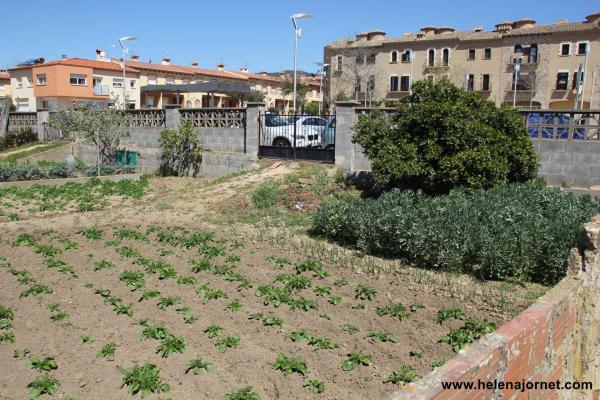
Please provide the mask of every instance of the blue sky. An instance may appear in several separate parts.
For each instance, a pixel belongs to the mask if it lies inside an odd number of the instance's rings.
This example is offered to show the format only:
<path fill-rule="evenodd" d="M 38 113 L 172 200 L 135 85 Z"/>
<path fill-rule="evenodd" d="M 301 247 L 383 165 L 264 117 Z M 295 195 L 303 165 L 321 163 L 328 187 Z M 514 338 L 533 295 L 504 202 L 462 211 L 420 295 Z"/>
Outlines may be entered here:
<path fill-rule="evenodd" d="M 142 60 L 157 62 L 165 55 L 170 56 L 173 63 L 188 65 L 194 59 L 203 67 L 213 68 L 221 61 L 230 69 L 237 69 L 246 63 L 252 71 L 290 69 L 293 65 L 293 31 L 289 15 L 304 11 L 315 15 L 313 19 L 301 21 L 303 29 L 299 53 L 299 65 L 304 70 L 316 70 L 312 62 L 322 60 L 324 45 L 338 38 L 351 36 L 358 32 L 378 28 L 385 30 L 389 36 L 398 36 L 407 31 L 414 32 L 425 25 L 446 25 L 461 29 L 470 29 L 480 24 L 487 30 L 493 29 L 494 23 L 528 16 L 542 23 L 550 23 L 561 17 L 573 21 L 581 21 L 592 12 L 600 10 L 600 3 L 596 0 L 432 0 L 425 1 L 389 0 L 294 0 L 95 0 L 29 0 L 25 1 L 3 1 L 1 7 L 2 33 L 0 41 L 0 68 L 7 68 L 27 59 L 37 57 L 55 59 L 66 53 L 70 57 L 94 58 L 96 48 L 104 48 L 110 56 L 120 56 L 120 51 L 116 39 L 123 35 L 137 35 L 140 39 L 132 43 L 132 50 L 140 55 Z"/>

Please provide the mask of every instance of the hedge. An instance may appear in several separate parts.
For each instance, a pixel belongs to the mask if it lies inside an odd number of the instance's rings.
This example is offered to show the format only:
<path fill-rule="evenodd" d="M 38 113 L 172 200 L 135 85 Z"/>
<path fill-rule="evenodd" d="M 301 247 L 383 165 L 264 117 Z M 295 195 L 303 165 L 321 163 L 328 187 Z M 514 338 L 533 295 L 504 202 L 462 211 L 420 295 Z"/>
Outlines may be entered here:
<path fill-rule="evenodd" d="M 395 189 L 375 199 L 340 198 L 324 203 L 313 216 L 311 233 L 357 248 L 366 253 L 387 257 L 401 258 L 414 265 L 442 271 L 469 273 L 485 279 L 513 279 L 549 284 L 557 283 L 565 274 L 566 260 L 584 223 L 600 210 L 600 204 L 588 196 L 577 197 L 566 190 L 531 183 L 506 185 L 493 189 L 471 191 L 453 190 L 447 195 L 432 197 L 416 192 Z"/>

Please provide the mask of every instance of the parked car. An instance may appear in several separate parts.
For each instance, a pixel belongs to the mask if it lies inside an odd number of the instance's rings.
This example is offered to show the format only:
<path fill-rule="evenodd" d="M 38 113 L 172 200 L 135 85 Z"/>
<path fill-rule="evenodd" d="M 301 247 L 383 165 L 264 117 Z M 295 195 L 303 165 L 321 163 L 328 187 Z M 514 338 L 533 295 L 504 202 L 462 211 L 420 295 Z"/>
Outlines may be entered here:
<path fill-rule="evenodd" d="M 324 131 L 322 138 L 322 144 L 323 148 L 328 149 L 333 149 L 335 146 L 335 136 L 336 122 L 335 115 L 329 119 L 328 124 Z"/>
<path fill-rule="evenodd" d="M 326 119 L 320 117 L 308 116 L 285 116 L 270 114 L 265 115 L 265 130 L 264 134 L 265 144 L 269 144 L 276 147 L 291 147 L 294 142 L 294 129 L 295 135 L 296 147 L 321 147 L 321 137 L 328 123 Z"/>

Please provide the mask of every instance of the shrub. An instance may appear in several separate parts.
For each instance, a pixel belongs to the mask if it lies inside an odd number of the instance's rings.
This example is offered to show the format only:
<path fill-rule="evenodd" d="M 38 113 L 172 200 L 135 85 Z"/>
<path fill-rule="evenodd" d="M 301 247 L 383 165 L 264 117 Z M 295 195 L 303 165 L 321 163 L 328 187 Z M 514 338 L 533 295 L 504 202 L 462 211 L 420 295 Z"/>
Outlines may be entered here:
<path fill-rule="evenodd" d="M 165 175 L 183 176 L 190 174 L 194 176 L 198 173 L 202 160 L 202 149 L 198 139 L 193 130 L 191 122 L 187 121 L 182 121 L 178 129 L 166 129 L 161 132 L 159 139 L 162 155 L 161 173 Z"/>
<path fill-rule="evenodd" d="M 256 190 L 251 194 L 251 200 L 254 206 L 259 209 L 265 209 L 274 206 L 276 203 L 277 199 L 281 192 L 281 189 L 275 185 L 271 184 L 263 184 Z"/>
<path fill-rule="evenodd" d="M 436 84 L 425 79 L 414 84 L 411 95 L 402 100 L 388 125 L 382 112 L 374 111 L 368 116 L 362 116 L 354 127 L 355 132 L 354 141 L 362 146 L 365 153 L 372 162 L 373 177 L 376 182 L 385 186 L 421 189 L 429 193 L 446 193 L 454 187 L 476 188 L 488 188 L 504 183 L 529 181 L 537 176 L 537 157 L 524 125 L 518 113 L 508 106 L 496 107 L 494 103 L 476 93 L 463 91 L 446 80 Z"/>
<path fill-rule="evenodd" d="M 536 184 L 511 184 L 488 190 L 476 190 L 469 193 L 457 189 L 445 196 L 429 197 L 417 192 L 393 190 L 375 199 L 362 200 L 349 198 L 335 199 L 323 204 L 313 217 L 312 232 L 360 249 L 365 252 L 388 257 L 398 257 L 421 267 L 453 272 L 464 272 L 488 279 L 503 279 L 510 278 L 553 285 L 564 276 L 567 257 L 584 223 L 600 210 L 600 204 L 587 196 L 577 197 L 564 189 L 546 187 Z"/>
<path fill-rule="evenodd" d="M 7 131 L 3 137 L 0 137 L 0 150 L 21 145 L 28 143 L 36 142 L 38 139 L 37 134 L 32 127 L 19 127 L 19 128 L 12 130 Z"/>
<path fill-rule="evenodd" d="M 130 166 L 123 165 L 109 164 L 100 164 L 100 175 L 111 175 L 126 174 L 130 174 L 135 172 L 135 168 Z M 86 176 L 96 176 L 98 173 L 98 167 L 95 165 L 89 165 L 89 166 L 82 168 L 82 173 Z"/>
<path fill-rule="evenodd" d="M 57 178 L 65 178 L 73 176 L 72 170 L 68 168 L 65 163 L 33 164 L 0 163 L 0 182 L 33 180 Z"/>

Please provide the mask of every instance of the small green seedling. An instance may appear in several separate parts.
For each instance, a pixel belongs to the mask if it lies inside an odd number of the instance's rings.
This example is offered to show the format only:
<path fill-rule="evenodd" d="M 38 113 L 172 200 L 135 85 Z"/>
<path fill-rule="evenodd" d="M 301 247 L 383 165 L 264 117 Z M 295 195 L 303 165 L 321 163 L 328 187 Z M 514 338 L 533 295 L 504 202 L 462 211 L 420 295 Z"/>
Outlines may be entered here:
<path fill-rule="evenodd" d="M 59 310 L 51 315 L 50 318 L 51 320 L 56 321 L 61 321 L 67 318 L 68 318 L 69 315 L 67 311 L 63 310 Z"/>
<path fill-rule="evenodd" d="M 171 354 L 176 352 L 179 353 L 183 353 L 185 346 L 185 342 L 183 337 L 177 337 L 173 335 L 167 335 L 167 337 L 162 340 L 160 344 L 156 349 L 156 353 L 160 353 L 163 358 L 167 357 Z"/>
<path fill-rule="evenodd" d="M 278 353 L 276 360 L 272 367 L 275 370 L 279 370 L 283 372 L 284 376 L 286 376 L 292 373 L 297 373 L 304 376 L 308 373 L 308 368 L 306 362 L 301 359 L 297 357 L 290 356 L 286 356 L 282 353 Z"/>
<path fill-rule="evenodd" d="M 399 383 L 407 384 L 421 379 L 421 376 L 416 373 L 413 369 L 406 365 L 400 364 L 400 369 L 391 373 L 383 382 L 386 383 L 398 384 Z"/>
<path fill-rule="evenodd" d="M 93 343 L 94 340 L 93 340 L 92 336 L 85 334 L 84 334 L 80 336 L 80 338 L 82 341 L 82 343 Z"/>
<path fill-rule="evenodd" d="M 145 282 L 144 273 L 140 271 L 135 271 L 132 270 L 128 271 L 124 271 L 120 276 L 120 281 L 125 282 L 128 286 L 132 286 L 133 291 L 141 289 L 145 286 Z"/>
<path fill-rule="evenodd" d="M 440 342 L 446 343 L 452 346 L 453 350 L 457 352 L 464 348 L 468 344 L 472 343 L 489 333 L 493 332 L 496 328 L 495 324 L 486 320 L 481 321 L 470 318 L 468 318 L 462 328 L 452 330 L 451 332 L 440 339 Z"/>
<path fill-rule="evenodd" d="M 100 358 L 105 358 L 109 360 L 114 360 L 114 355 L 116 351 L 116 343 L 114 342 L 110 342 L 102 347 L 98 353 L 97 352 L 97 357 Z"/>
<path fill-rule="evenodd" d="M 191 276 L 181 276 L 177 278 L 177 283 L 183 285 L 195 285 L 197 282 L 195 277 Z"/>
<path fill-rule="evenodd" d="M 243 305 L 239 300 L 235 299 L 227 304 L 226 306 L 226 310 L 235 311 L 233 312 L 241 310 L 243 307 Z"/>
<path fill-rule="evenodd" d="M 344 278 L 343 278 L 336 280 L 334 283 L 335 286 L 339 288 L 340 287 L 348 285 L 350 283 Z"/>
<path fill-rule="evenodd" d="M 147 290 L 143 291 L 141 296 L 139 300 L 137 301 L 139 302 L 153 298 L 159 297 L 160 296 L 160 292 L 158 291 L 150 291 Z"/>
<path fill-rule="evenodd" d="M 213 338 L 219 335 L 222 330 L 223 332 L 224 328 L 213 323 L 204 329 L 204 333 L 207 333 L 209 338 Z"/>
<path fill-rule="evenodd" d="M 401 320 L 406 317 L 408 313 L 404 305 L 400 303 L 393 303 L 391 302 L 382 307 L 377 307 L 376 311 L 377 315 L 382 316 L 389 316 Z"/>
<path fill-rule="evenodd" d="M 326 296 L 331 294 L 332 290 L 331 287 L 325 286 L 318 286 L 314 288 L 314 290 L 315 294 L 320 297 Z"/>
<path fill-rule="evenodd" d="M 242 388 L 232 392 L 225 394 L 223 400 L 261 400 L 261 397 L 257 393 L 253 392 L 251 385 L 246 387 Z"/>
<path fill-rule="evenodd" d="M 12 328 L 12 324 L 11 320 L 0 320 L 0 330 L 6 330 Z"/>
<path fill-rule="evenodd" d="M 117 315 L 121 315 L 122 314 L 132 317 L 133 313 L 133 304 L 125 305 L 123 303 L 119 303 L 114 305 L 113 311 L 115 311 Z"/>
<path fill-rule="evenodd" d="M 375 343 L 380 342 L 389 342 L 396 343 L 396 339 L 395 339 L 394 335 L 389 332 L 385 331 L 379 331 L 377 332 L 373 332 L 369 333 L 368 337 Z"/>
<path fill-rule="evenodd" d="M 234 335 L 225 336 L 219 339 L 216 343 L 217 348 L 222 352 L 226 352 L 228 348 L 237 348 L 239 345 L 240 340 L 240 336 L 238 334 L 234 334 Z"/>
<path fill-rule="evenodd" d="M 140 392 L 142 398 L 144 398 L 151 393 L 169 392 L 170 388 L 168 384 L 162 382 L 160 375 L 160 370 L 155 365 L 147 363 L 140 367 L 136 364 L 131 368 L 125 370 L 121 370 L 123 377 L 122 387 L 128 386 L 130 395 L 134 396 Z"/>
<path fill-rule="evenodd" d="M 305 381 L 303 385 L 303 387 L 305 387 L 310 391 L 314 393 L 323 393 L 325 390 L 325 382 L 319 379 L 310 379 L 306 381 Z"/>
<path fill-rule="evenodd" d="M 103 231 L 99 229 L 92 227 L 93 228 L 88 228 L 81 231 L 81 233 L 87 241 L 94 241 L 102 239 L 103 233 Z"/>
<path fill-rule="evenodd" d="M 20 293 L 20 297 L 24 297 L 35 296 L 43 294 L 51 294 L 53 293 L 53 289 L 46 285 L 40 284 L 34 284 L 27 289 L 23 291 Z"/>
<path fill-rule="evenodd" d="M 60 384 L 58 380 L 51 377 L 46 373 L 37 377 L 34 381 L 30 382 L 27 386 L 29 389 L 29 396 L 30 400 L 37 399 L 40 395 L 44 394 L 53 395 L 57 391 Z"/>
<path fill-rule="evenodd" d="M 45 357 L 43 360 L 38 357 L 34 356 L 30 360 L 28 366 L 30 369 L 34 369 L 40 372 L 48 372 L 54 370 L 58 368 L 58 366 L 54 358 L 50 357 Z"/>
<path fill-rule="evenodd" d="M 331 349 L 335 349 L 339 347 L 339 345 L 330 339 L 325 337 L 320 337 L 312 336 L 308 338 L 308 344 L 316 348 L 314 349 L 316 350 Z"/>
<path fill-rule="evenodd" d="M 344 298 L 340 295 L 333 295 L 329 297 L 328 302 L 333 305 L 336 305 L 340 303 L 343 299 Z"/>
<path fill-rule="evenodd" d="M 436 323 L 440 324 L 444 321 L 450 319 L 465 320 L 466 316 L 463 312 L 459 307 L 455 307 L 451 308 L 446 308 L 438 310 L 436 318 Z"/>
<path fill-rule="evenodd" d="M 410 304 L 410 310 L 411 312 L 415 312 L 420 309 L 425 309 L 426 307 L 423 303 L 417 302 Z"/>
<path fill-rule="evenodd" d="M 142 332 L 140 336 L 140 340 L 143 341 L 150 339 L 158 340 L 162 340 L 167 337 L 168 333 L 165 327 L 159 324 L 145 323 Z"/>
<path fill-rule="evenodd" d="M 104 260 L 100 260 L 102 261 L 95 262 L 94 266 L 93 271 L 97 271 L 105 269 L 114 268 L 114 263 L 113 265 L 110 261 Z"/>
<path fill-rule="evenodd" d="M 10 308 L 0 305 L 0 319 L 8 319 L 13 320 L 14 316 L 13 310 Z"/>
<path fill-rule="evenodd" d="M 159 301 L 157 305 L 159 309 L 164 310 L 171 306 L 182 303 L 181 302 L 181 298 L 178 296 L 168 296 L 164 297 L 160 297 Z"/>
<path fill-rule="evenodd" d="M 197 357 L 188 362 L 185 372 L 186 374 L 191 372 L 195 375 L 198 375 L 204 371 L 209 372 L 214 372 L 215 369 L 213 364 L 209 362 L 203 361 L 199 355 L 195 356 Z"/>
<path fill-rule="evenodd" d="M 424 354 L 424 351 L 419 349 L 415 349 L 417 350 L 411 350 L 409 353 L 409 354 L 411 357 L 422 358 Z"/>
<path fill-rule="evenodd" d="M 283 329 L 284 327 L 284 323 L 282 319 L 278 317 L 270 316 L 272 317 L 265 317 L 263 320 L 263 324 L 266 326 L 272 326 L 277 327 Z"/>
<path fill-rule="evenodd" d="M 373 288 L 364 284 L 359 284 L 356 289 L 355 291 L 356 295 L 355 297 L 356 299 L 373 301 L 376 297 L 377 291 Z"/>
<path fill-rule="evenodd" d="M 210 300 L 222 298 L 226 298 L 227 297 L 226 293 L 219 289 L 211 288 L 210 288 L 205 292 L 204 297 L 204 303 L 208 302 Z"/>
<path fill-rule="evenodd" d="M 6 332 L 8 333 L 0 333 L 0 343 L 5 342 L 10 343 L 14 343 L 15 339 L 15 337 L 14 333 L 10 332 Z"/>
<path fill-rule="evenodd" d="M 372 365 L 373 361 L 371 356 L 366 355 L 355 349 L 347 355 L 347 358 L 344 362 L 342 367 L 344 371 L 349 371 L 354 369 L 360 366 L 368 366 Z"/>
<path fill-rule="evenodd" d="M 358 332 L 359 332 L 359 328 L 356 326 L 352 324 L 346 324 L 342 326 L 342 331 L 346 332 L 352 335 Z"/>

